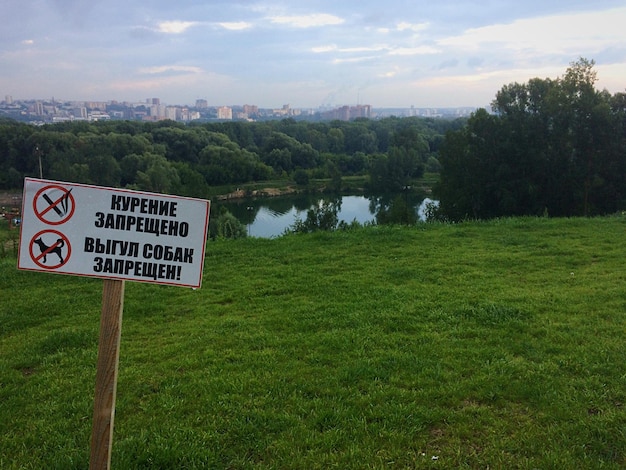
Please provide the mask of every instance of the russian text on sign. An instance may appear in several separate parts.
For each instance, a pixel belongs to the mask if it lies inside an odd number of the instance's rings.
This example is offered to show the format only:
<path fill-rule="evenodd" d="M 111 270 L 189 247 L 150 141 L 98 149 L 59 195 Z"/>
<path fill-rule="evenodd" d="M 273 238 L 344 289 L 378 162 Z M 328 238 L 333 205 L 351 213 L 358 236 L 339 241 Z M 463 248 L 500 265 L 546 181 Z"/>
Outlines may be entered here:
<path fill-rule="evenodd" d="M 150 278 L 155 280 L 175 280 L 180 279 L 181 267 L 176 265 L 148 262 L 107 258 L 95 257 L 93 269 L 95 273 L 102 274 L 108 274 L 131 275 L 138 277 Z"/>
<path fill-rule="evenodd" d="M 144 214 L 164 216 L 176 217 L 177 202 L 135 197 L 134 196 L 112 195 L 111 198 L 111 210 L 136 212 Z"/>
<path fill-rule="evenodd" d="M 161 235 L 187 237 L 189 233 L 189 224 L 186 222 L 182 222 L 165 219 L 147 218 L 128 215 L 96 212 L 96 216 L 95 227 L 100 228 L 148 233 L 156 235 Z"/>
<path fill-rule="evenodd" d="M 105 240 L 103 243 L 100 238 L 85 237 L 84 252 L 89 253 L 93 253 L 93 252 L 101 254 L 126 256 L 131 257 L 139 257 L 139 244 L 140 243 L 120 240 Z"/>

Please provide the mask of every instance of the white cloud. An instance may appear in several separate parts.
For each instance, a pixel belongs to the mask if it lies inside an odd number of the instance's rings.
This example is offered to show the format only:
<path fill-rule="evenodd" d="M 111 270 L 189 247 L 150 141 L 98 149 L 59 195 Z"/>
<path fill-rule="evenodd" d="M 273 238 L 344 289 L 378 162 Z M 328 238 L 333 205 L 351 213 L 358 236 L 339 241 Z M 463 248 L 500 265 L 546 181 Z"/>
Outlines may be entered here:
<path fill-rule="evenodd" d="M 413 82 L 413 85 L 423 87 L 442 90 L 463 89 L 471 90 L 480 88 L 485 94 L 485 96 L 492 98 L 495 94 L 505 84 L 516 82 L 525 82 L 535 77 L 543 78 L 547 77 L 554 78 L 564 73 L 563 68 L 556 66 L 536 68 L 523 68 L 496 70 L 454 75 L 440 75 L 419 80 Z"/>
<path fill-rule="evenodd" d="M 140 68 L 139 71 L 142 74 L 155 75 L 173 73 L 189 73 L 194 74 L 202 72 L 202 68 L 191 66 L 165 65 L 167 66 L 159 66 Z"/>
<path fill-rule="evenodd" d="M 372 52 L 376 52 L 388 49 L 388 46 L 384 45 L 376 45 L 372 46 L 369 46 L 355 47 L 338 49 L 341 51 L 339 52 L 349 53 Z"/>
<path fill-rule="evenodd" d="M 441 52 L 439 49 L 429 46 L 419 46 L 415 47 L 400 47 L 391 49 L 389 53 L 391 55 L 407 56 L 412 55 L 427 55 L 438 54 Z"/>
<path fill-rule="evenodd" d="M 299 28 L 305 28 L 338 25 L 344 23 L 343 19 L 334 15 L 326 14 L 313 14 L 309 15 L 300 15 L 278 16 L 272 16 L 268 18 L 272 23 L 288 25 Z"/>
<path fill-rule="evenodd" d="M 399 31 L 403 31 L 410 30 L 408 31 L 418 32 L 422 31 L 428 28 L 429 24 L 430 23 L 421 23 L 413 24 L 406 22 L 402 22 L 398 24 L 397 23 L 396 29 Z"/>
<path fill-rule="evenodd" d="M 325 46 L 320 46 L 314 47 L 310 50 L 315 53 L 326 53 L 336 51 L 339 49 L 336 45 L 327 45 Z"/>
<path fill-rule="evenodd" d="M 335 64 L 349 63 L 353 63 L 364 62 L 374 60 L 379 58 L 376 56 L 359 56 L 361 57 L 339 58 L 333 59 L 332 63 Z"/>
<path fill-rule="evenodd" d="M 582 50 L 600 50 L 615 42 L 626 42 L 626 7 L 602 12 L 575 13 L 518 20 L 508 24 L 497 24 L 479 28 L 469 29 L 460 35 L 446 38 L 438 41 L 438 45 L 467 50 L 477 50 L 490 45 L 504 49 L 535 55 L 552 53 L 577 54 Z"/>
<path fill-rule="evenodd" d="M 397 66 L 394 70 L 388 71 L 378 75 L 380 76 L 378 77 L 385 78 L 391 78 L 395 77 L 398 73 L 398 69 Z"/>
<path fill-rule="evenodd" d="M 224 22 L 216 23 L 224 29 L 236 31 L 248 29 L 252 27 L 252 23 L 241 21 L 239 22 Z"/>
<path fill-rule="evenodd" d="M 158 24 L 158 31 L 163 33 L 170 34 L 179 34 L 183 33 L 192 26 L 196 26 L 197 22 L 183 21 L 165 21 Z"/>
<path fill-rule="evenodd" d="M 349 53 L 376 52 L 388 49 L 389 46 L 381 45 L 354 47 L 340 48 L 334 44 L 332 45 L 320 46 L 311 48 L 311 51 L 315 53 L 326 53 L 330 52 Z"/>
<path fill-rule="evenodd" d="M 29 46 L 35 44 L 35 41 L 31 39 L 27 39 L 22 41 L 21 40 L 21 44 Z"/>

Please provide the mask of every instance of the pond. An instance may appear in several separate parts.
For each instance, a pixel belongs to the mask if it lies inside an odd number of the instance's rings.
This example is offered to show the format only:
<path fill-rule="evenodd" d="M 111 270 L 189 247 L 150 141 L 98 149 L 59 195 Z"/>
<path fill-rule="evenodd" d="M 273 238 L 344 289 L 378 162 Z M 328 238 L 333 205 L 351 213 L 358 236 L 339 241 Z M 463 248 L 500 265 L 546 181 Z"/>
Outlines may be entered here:
<path fill-rule="evenodd" d="M 324 202 L 332 201 L 339 204 L 338 219 L 347 223 L 356 221 L 361 224 L 376 222 L 376 211 L 380 204 L 393 200 L 398 195 L 382 196 L 336 195 L 322 195 L 300 194 L 295 195 L 261 198 L 255 198 L 215 202 L 215 206 L 223 206 L 247 227 L 248 235 L 252 237 L 271 238 L 280 236 L 298 220 L 305 220 L 309 209 Z M 427 204 L 434 201 L 415 194 L 402 194 L 411 210 L 414 210 L 420 220 L 425 220 L 424 212 Z M 218 207 L 214 207 L 211 214 L 217 214 L 213 211 Z"/>

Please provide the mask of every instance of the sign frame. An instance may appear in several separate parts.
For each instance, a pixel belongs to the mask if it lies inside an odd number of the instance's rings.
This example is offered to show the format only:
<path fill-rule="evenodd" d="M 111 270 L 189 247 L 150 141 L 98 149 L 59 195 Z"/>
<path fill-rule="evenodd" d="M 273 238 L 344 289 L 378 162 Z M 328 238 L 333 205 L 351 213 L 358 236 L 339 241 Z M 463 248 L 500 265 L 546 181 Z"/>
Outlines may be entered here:
<path fill-rule="evenodd" d="M 90 277 L 152 283 L 197 288 L 201 288 L 210 212 L 210 200 L 147 192 L 25 177 L 18 261 L 18 269 Z M 61 245 L 57 250 L 64 259 L 59 265 L 46 266 L 36 260 L 45 257 L 36 253 L 56 244 Z M 39 248 L 34 246 L 37 233 L 45 233 L 44 240 L 39 236 Z M 62 235 L 57 239 L 51 237 L 52 231 Z M 66 243 L 57 243 L 62 238 Z"/>

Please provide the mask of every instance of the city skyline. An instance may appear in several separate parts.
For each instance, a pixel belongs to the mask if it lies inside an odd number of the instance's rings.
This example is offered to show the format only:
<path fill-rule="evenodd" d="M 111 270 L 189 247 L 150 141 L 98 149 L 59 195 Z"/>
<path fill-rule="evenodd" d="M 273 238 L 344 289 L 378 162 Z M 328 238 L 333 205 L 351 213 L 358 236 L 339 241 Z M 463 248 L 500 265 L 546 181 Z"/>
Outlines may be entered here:
<path fill-rule="evenodd" d="M 73 121 L 134 120 L 152 122 L 166 120 L 187 122 L 199 120 L 206 121 L 227 121 L 231 120 L 246 121 L 291 118 L 326 121 L 337 120 L 349 121 L 357 118 L 412 117 L 450 118 L 467 117 L 477 109 L 473 107 L 426 108 L 407 107 L 395 108 L 375 108 L 368 104 L 346 105 L 335 107 L 303 108 L 293 108 L 288 103 L 279 108 L 262 108 L 251 104 L 223 106 L 210 105 L 205 99 L 197 99 L 195 105 L 187 105 L 163 103 L 159 98 L 153 97 L 144 101 L 122 102 L 115 100 L 102 101 L 49 99 L 14 100 L 12 96 L 8 95 L 0 103 L 0 116 L 37 124 Z"/>
<path fill-rule="evenodd" d="M 59 98 L 64 100 L 119 101 L 135 102 L 158 95 L 164 103 L 193 105 L 199 98 L 220 107 L 253 102 L 261 108 L 279 108 L 287 102 L 294 108 L 367 104 L 377 107 L 487 107 L 501 86 L 513 82 L 525 82 L 534 77 L 555 78 L 562 75 L 570 63 L 582 56 L 595 61 L 599 87 L 614 93 L 626 90 L 626 8 L 621 1 L 520 2 L 504 1 L 487 5 L 468 0 L 429 2 L 403 0 L 346 2 L 314 1 L 293 5 L 285 1 L 222 0 L 207 2 L 184 1 L 173 3 L 157 0 L 149 3 L 113 0 L 103 3 L 74 0 L 43 0 L 35 4 L 14 0 L 7 0 L 0 37 L 0 94 L 18 100 Z"/>

